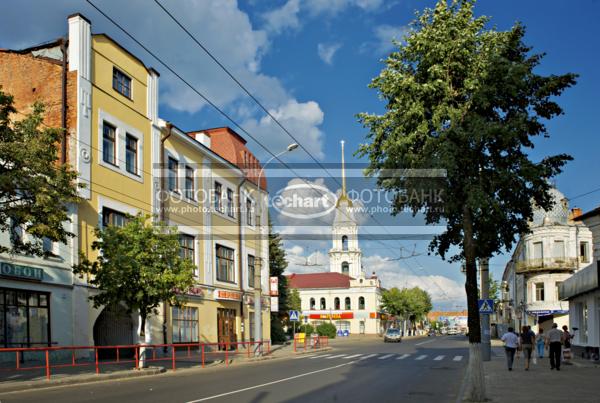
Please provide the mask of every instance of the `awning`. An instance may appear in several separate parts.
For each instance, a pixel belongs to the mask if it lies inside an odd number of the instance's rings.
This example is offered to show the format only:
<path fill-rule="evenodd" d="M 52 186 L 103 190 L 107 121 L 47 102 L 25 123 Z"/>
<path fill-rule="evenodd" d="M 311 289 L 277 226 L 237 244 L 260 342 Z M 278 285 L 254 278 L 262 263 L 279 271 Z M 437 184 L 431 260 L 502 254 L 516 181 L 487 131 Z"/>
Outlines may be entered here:
<path fill-rule="evenodd" d="M 600 262 L 595 265 L 591 265 L 577 272 L 559 285 L 559 300 L 568 300 L 580 295 L 594 290 L 599 287 L 599 278 Z"/>

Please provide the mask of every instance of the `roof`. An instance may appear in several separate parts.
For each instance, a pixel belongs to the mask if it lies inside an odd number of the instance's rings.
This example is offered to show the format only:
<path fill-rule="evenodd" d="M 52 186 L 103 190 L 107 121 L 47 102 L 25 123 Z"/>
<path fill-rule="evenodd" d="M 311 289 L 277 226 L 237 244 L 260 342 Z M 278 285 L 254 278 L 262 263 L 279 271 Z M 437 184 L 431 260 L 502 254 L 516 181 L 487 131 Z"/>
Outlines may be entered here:
<path fill-rule="evenodd" d="M 580 221 L 584 219 L 590 218 L 595 216 L 600 215 L 600 207 L 598 207 L 586 213 L 582 214 L 577 217 L 574 218 L 575 221 Z"/>
<path fill-rule="evenodd" d="M 287 276 L 288 282 L 288 287 L 299 289 L 307 289 L 316 288 L 320 289 L 335 288 L 350 288 L 350 282 L 353 278 L 344 274 L 333 272 L 324 272 L 322 273 L 292 274 Z"/>

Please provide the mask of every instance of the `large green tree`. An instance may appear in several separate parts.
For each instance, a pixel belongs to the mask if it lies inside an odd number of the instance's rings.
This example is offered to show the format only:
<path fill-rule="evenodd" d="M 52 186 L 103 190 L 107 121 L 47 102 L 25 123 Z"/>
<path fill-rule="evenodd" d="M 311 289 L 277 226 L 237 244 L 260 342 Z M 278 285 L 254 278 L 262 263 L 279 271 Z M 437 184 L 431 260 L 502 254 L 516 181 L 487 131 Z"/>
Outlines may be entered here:
<path fill-rule="evenodd" d="M 440 0 L 433 9 L 428 8 L 419 13 L 403 43 L 397 42 L 397 48 L 385 61 L 385 68 L 370 84 L 386 103 L 386 111 L 382 115 L 362 113 L 358 118 L 369 129 L 368 142 L 361 146 L 359 153 L 370 158 L 369 174 L 377 176 L 379 185 L 396 194 L 393 204 L 396 213 L 408 208 L 415 212 L 423 208 L 427 224 L 444 224 L 447 230 L 433 238 L 430 248 L 444 258 L 464 262 L 466 269 L 465 287 L 467 296 L 470 351 L 467 394 L 469 399 L 478 401 L 486 398 L 480 351 L 480 325 L 477 303 L 476 262 L 478 258 L 489 258 L 503 249 L 511 249 L 517 235 L 528 231 L 528 222 L 533 216 L 532 203 L 546 210 L 551 207 L 550 178 L 558 174 L 570 156 L 562 154 L 533 161 L 529 154 L 537 136 L 548 136 L 546 121 L 563 113 L 555 98 L 575 83 L 575 74 L 543 76 L 536 70 L 543 58 L 524 43 L 525 29 L 519 22 L 506 32 L 487 26 L 489 18 L 474 16 L 474 0 Z M 423 173 L 420 178 L 405 169 L 432 169 L 441 170 Z M 428 176 L 441 172 L 445 174 L 434 179 Z"/>
<path fill-rule="evenodd" d="M 431 311 L 432 307 L 431 299 L 428 293 L 418 287 L 400 289 L 393 287 L 382 292 L 382 306 L 386 312 L 399 317 L 405 320 L 418 321 L 424 319 L 427 313 Z"/>
<path fill-rule="evenodd" d="M 78 202 L 76 179 L 77 175 L 67 164 L 61 164 L 59 160 L 59 146 L 62 135 L 62 129 L 43 127 L 44 106 L 40 103 L 34 104 L 32 112 L 23 119 L 16 121 L 12 120 L 16 112 L 13 97 L 0 89 L 0 231 L 11 233 L 9 245 L 0 245 L 0 252 L 23 253 L 35 255 L 47 255 L 51 251 L 44 251 L 42 240 L 46 238 L 52 241 L 66 243 L 68 238 L 74 236 L 66 228 L 64 224 L 70 221 L 68 214 L 68 204 Z M 19 235 L 24 231 L 33 237 L 27 237 Z"/>
<path fill-rule="evenodd" d="M 283 331 L 283 320 L 287 314 L 288 306 L 288 290 L 287 279 L 284 274 L 288 264 L 280 235 L 272 230 L 272 226 L 269 221 L 269 273 L 271 277 L 278 277 L 279 312 L 271 312 L 271 337 L 274 342 L 281 342 L 285 341 L 285 335 Z"/>
<path fill-rule="evenodd" d="M 180 305 L 184 294 L 194 283 L 194 262 L 180 256 L 179 236 L 174 228 L 153 224 L 149 215 L 129 216 L 125 226 L 110 226 L 94 229 L 97 240 L 92 243 L 92 249 L 100 252 L 97 259 L 91 260 L 83 255 L 80 264 L 74 266 L 74 273 L 81 276 L 89 275 L 89 283 L 99 288 L 99 293 L 90 297 L 95 307 L 124 303 L 129 312 L 138 312 L 140 316 L 140 338 L 144 341 L 146 319 L 151 313 L 158 314 L 157 309 L 161 303 L 168 303 L 172 305 Z"/>

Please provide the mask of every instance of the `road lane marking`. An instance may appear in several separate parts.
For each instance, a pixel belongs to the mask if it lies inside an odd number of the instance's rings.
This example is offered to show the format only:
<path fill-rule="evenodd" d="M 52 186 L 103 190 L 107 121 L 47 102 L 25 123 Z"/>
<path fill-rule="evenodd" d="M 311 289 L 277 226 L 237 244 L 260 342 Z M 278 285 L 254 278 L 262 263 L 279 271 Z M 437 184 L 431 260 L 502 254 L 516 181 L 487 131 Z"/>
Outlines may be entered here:
<path fill-rule="evenodd" d="M 377 356 L 377 354 L 372 354 L 365 356 L 359 359 L 360 360 L 364 360 L 372 357 Z"/>
<path fill-rule="evenodd" d="M 464 356 L 455 356 L 453 359 L 453 361 L 461 361 L 463 357 Z"/>
<path fill-rule="evenodd" d="M 352 355 L 344 357 L 344 359 L 350 359 L 362 356 L 364 354 L 355 354 L 353 355 Z"/>
<path fill-rule="evenodd" d="M 339 358 L 346 356 L 346 354 L 341 354 L 337 355 L 334 355 L 326 358 L 326 359 L 330 359 Z"/>
<path fill-rule="evenodd" d="M 391 357 L 395 355 L 396 354 L 388 354 L 386 355 L 385 355 L 381 357 L 377 358 L 380 360 L 383 360 Z"/>
<path fill-rule="evenodd" d="M 302 355 L 299 356 L 293 358 L 295 359 L 303 359 L 315 356 L 317 354 L 306 354 Z"/>
<path fill-rule="evenodd" d="M 411 355 L 409 354 L 404 354 L 396 358 L 397 360 L 401 360 L 405 359 Z"/>
<path fill-rule="evenodd" d="M 426 355 L 422 355 L 418 356 L 415 360 L 422 360 L 426 358 L 428 356 Z"/>
<path fill-rule="evenodd" d="M 439 361 L 443 360 L 445 356 L 444 355 L 440 355 L 434 358 L 435 361 Z"/>
<path fill-rule="evenodd" d="M 310 359 L 314 359 L 323 358 L 331 355 L 333 354 L 325 354 L 323 355 L 319 355 L 312 357 L 310 357 Z"/>
<path fill-rule="evenodd" d="M 336 369 L 353 364 L 357 361 L 351 361 L 346 363 L 345 363 L 334 366 L 313 371 L 289 377 L 253 386 L 244 388 L 215 395 L 195 400 L 188 401 L 187 403 L 196 403 L 209 400 L 220 398 L 222 397 L 240 393 L 247 391 L 264 387 L 304 377 L 314 374 Z"/>
<path fill-rule="evenodd" d="M 432 340 L 423 341 L 425 342 L 416 343 L 415 345 L 418 346 L 433 342 L 436 340 L 434 339 L 430 339 Z"/>

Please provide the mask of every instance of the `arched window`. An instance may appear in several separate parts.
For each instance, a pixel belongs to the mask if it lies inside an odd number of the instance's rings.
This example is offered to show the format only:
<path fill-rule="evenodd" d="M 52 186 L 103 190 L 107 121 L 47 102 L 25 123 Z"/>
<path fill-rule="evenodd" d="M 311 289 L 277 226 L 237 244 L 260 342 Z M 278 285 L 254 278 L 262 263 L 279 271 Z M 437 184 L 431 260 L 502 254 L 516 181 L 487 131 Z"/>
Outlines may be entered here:
<path fill-rule="evenodd" d="M 315 308 L 315 300 L 314 298 L 310 298 L 310 310 L 314 310 Z"/>
<path fill-rule="evenodd" d="M 343 237 L 342 235 L 342 249 L 343 251 L 347 251 L 348 249 L 348 238 L 345 234 Z"/>
<path fill-rule="evenodd" d="M 325 298 L 322 297 L 320 300 L 320 308 L 321 310 L 325 310 L 326 308 L 326 302 Z"/>
<path fill-rule="evenodd" d="M 351 310 L 351 301 L 350 297 L 346 297 L 345 300 L 345 309 L 347 310 Z"/>
<path fill-rule="evenodd" d="M 340 298 L 338 297 L 337 296 L 334 300 L 334 309 L 336 310 L 340 310 Z"/>
<path fill-rule="evenodd" d="M 358 301 L 359 309 L 360 310 L 364 310 L 365 308 L 365 301 L 364 297 L 360 296 L 362 297 L 359 297 L 359 303 Z"/>
<path fill-rule="evenodd" d="M 342 274 L 349 275 L 349 263 L 344 261 L 341 266 Z"/>

